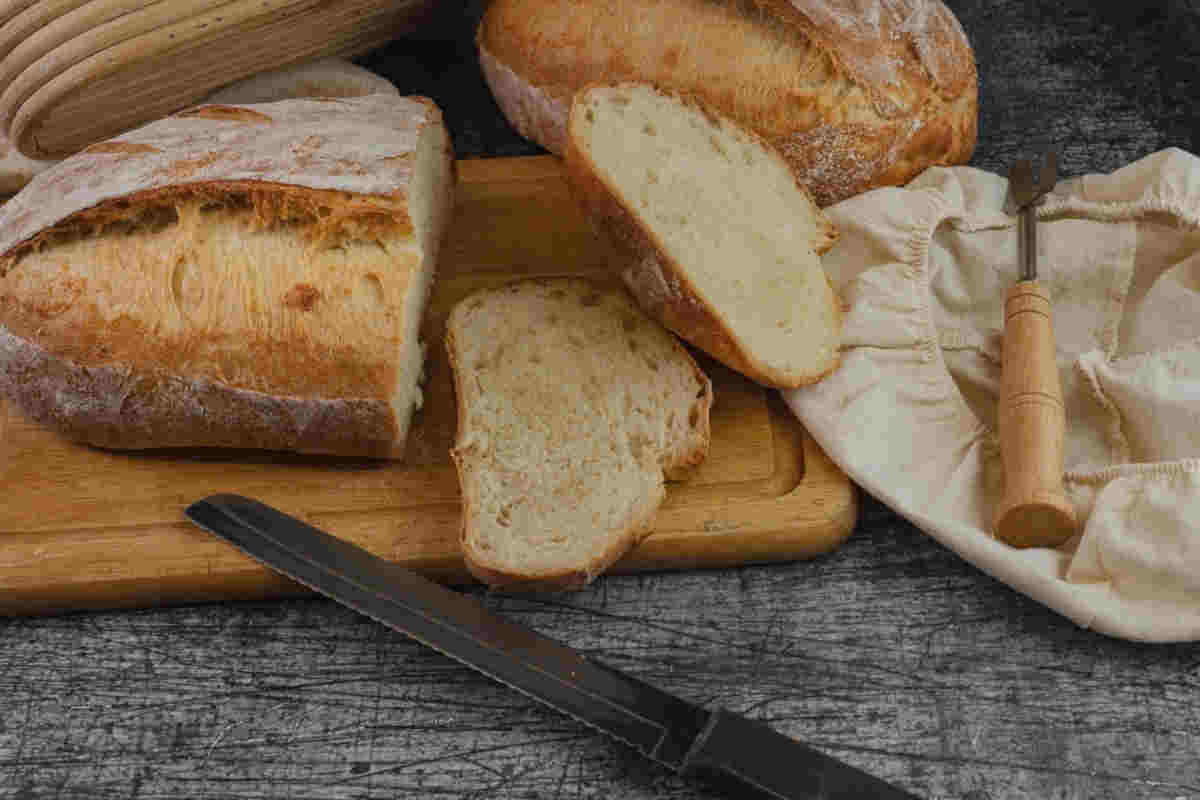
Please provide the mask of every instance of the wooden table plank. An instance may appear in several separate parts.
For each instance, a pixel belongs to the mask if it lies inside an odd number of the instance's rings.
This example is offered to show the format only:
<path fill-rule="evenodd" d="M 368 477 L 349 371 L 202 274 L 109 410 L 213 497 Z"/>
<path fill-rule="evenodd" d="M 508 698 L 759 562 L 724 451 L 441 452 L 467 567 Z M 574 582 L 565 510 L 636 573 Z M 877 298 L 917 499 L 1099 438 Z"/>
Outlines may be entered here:
<path fill-rule="evenodd" d="M 864 496 L 854 534 L 835 553 L 815 559 L 763 566 L 609 576 L 577 595 L 525 598 L 477 594 L 496 610 L 693 701 L 720 704 L 749 714 L 931 800 L 1193 800 L 1200 792 L 1200 644 L 1145 645 L 1090 633 L 975 569 L 872 499 Z M 625 749 L 327 600 L 288 600 L 0 620 L 0 796 L 225 800 L 322 800 L 616 798 L 627 800 L 692 800 L 718 797 L 668 774 Z M 1200 10 L 1194 0 L 1107 4 L 1083 1 L 949 0 L 976 49 L 981 85 L 980 144 L 972 165 L 999 172 L 1042 131 L 1064 138 L 1063 172 L 1110 171 L 1166 145 L 1200 152 L 1194 97 L 1200 96 Z M 452 42 L 400 42 L 362 60 L 405 90 L 430 94 L 446 110 L 460 157 L 534 153 L 500 120 L 478 72 L 468 31 Z M 477 17 L 483 0 L 467 0 L 465 15 Z"/>

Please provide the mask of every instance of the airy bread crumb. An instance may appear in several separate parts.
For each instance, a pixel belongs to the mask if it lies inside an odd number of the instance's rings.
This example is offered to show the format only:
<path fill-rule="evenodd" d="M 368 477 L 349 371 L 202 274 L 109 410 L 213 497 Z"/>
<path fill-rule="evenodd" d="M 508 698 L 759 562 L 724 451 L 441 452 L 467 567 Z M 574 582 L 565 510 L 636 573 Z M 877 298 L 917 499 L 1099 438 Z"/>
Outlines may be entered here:
<path fill-rule="evenodd" d="M 832 371 L 838 363 L 841 307 L 818 258 L 837 239 L 836 229 L 797 180 L 788 162 L 759 136 L 695 103 L 645 84 L 589 87 L 576 96 L 568 126 L 567 171 L 577 195 L 596 222 L 630 255 L 622 276 L 641 304 L 669 328 L 730 367 L 769 387 L 790 388 L 812 383 Z"/>
<path fill-rule="evenodd" d="M 463 552 L 470 572 L 491 585 L 535 584 L 575 587 L 591 581 L 648 533 L 665 494 L 664 475 L 675 476 L 703 460 L 708 450 L 712 384 L 680 342 L 641 312 L 623 290 L 602 287 L 581 278 L 528 279 L 476 293 L 459 302 L 448 319 L 446 342 L 458 399 L 459 429 L 452 455 L 459 473 L 464 505 Z"/>
<path fill-rule="evenodd" d="M 765 138 L 784 155 L 823 208 L 874 187 L 905 184 L 930 165 L 967 164 L 977 141 L 978 81 L 974 55 L 964 28 L 944 1 L 931 0 L 491 0 L 476 32 L 479 65 L 501 111 L 519 133 L 561 156 L 565 150 L 567 113 L 575 93 L 594 83 L 644 82 L 693 96 Z"/>
<path fill-rule="evenodd" d="M 414 410 L 420 406 L 424 350 L 418 334 L 453 205 L 455 171 L 449 134 L 433 101 L 379 93 L 358 98 L 201 106 L 88 148 L 41 173 L 0 211 L 0 389 L 30 417 L 82 442 L 109 448 L 232 447 L 389 458 L 401 458 Z"/>

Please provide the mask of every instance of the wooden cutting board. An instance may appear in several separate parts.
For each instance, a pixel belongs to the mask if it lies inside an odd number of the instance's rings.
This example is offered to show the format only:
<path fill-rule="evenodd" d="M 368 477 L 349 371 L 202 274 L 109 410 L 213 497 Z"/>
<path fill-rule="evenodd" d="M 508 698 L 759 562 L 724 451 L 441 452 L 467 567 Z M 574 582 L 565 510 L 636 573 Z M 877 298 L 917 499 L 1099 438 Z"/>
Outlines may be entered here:
<path fill-rule="evenodd" d="M 429 343 L 425 408 L 417 415 L 404 462 L 378 462 L 241 451 L 106 451 L 73 444 L 23 417 L 19 410 L 0 405 L 0 612 L 22 614 L 277 596 L 308 591 L 262 567 L 187 521 L 182 512 L 186 504 L 217 491 L 250 495 L 445 583 L 469 581 L 457 549 L 460 520 L 457 478 L 447 455 L 455 434 L 454 394 L 441 336 L 449 309 L 471 290 L 526 276 L 581 274 L 611 282 L 617 257 L 590 229 L 570 197 L 556 158 L 532 158 L 459 161 L 460 184 L 455 218 L 441 263 L 423 333 Z M 776 394 L 756 385 L 700 354 L 696 356 L 715 383 L 711 449 L 706 462 L 688 482 L 671 484 L 654 531 L 612 571 L 689 569 L 812 557 L 835 549 L 852 532 L 858 502 L 851 482 L 820 450 Z"/>

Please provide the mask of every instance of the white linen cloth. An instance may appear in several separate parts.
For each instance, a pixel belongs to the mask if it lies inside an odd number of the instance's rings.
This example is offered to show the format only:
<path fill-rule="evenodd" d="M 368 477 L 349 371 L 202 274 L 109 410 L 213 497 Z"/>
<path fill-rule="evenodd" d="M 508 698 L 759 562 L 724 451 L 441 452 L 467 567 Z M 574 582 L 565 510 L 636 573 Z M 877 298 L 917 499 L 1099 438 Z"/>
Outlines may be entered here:
<path fill-rule="evenodd" d="M 826 209 L 842 235 L 823 263 L 848 308 L 844 321 L 842 363 L 836 372 L 814 386 L 782 393 L 785 400 L 827 453 L 856 483 L 972 564 L 1078 623 L 1116 637 L 1154 642 L 1200 639 L 1200 159 L 1176 148 L 1149 155 L 1111 174 L 1062 180 L 1038 211 L 1038 278 L 1050 292 L 1067 417 L 1064 483 L 1081 519 L 1080 533 L 1060 548 L 1015 549 L 992 537 L 989 525 L 1003 482 L 996 423 L 1005 292 L 1018 278 L 1017 218 L 1003 213 L 1007 179 L 972 167 L 932 168 L 905 187 L 872 190 Z"/>

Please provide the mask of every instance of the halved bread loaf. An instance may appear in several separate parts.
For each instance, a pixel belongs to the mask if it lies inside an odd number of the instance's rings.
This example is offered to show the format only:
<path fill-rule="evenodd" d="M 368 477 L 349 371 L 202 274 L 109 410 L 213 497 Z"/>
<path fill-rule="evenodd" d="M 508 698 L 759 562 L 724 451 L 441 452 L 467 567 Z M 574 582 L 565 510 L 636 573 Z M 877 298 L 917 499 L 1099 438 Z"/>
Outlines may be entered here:
<path fill-rule="evenodd" d="M 450 142 L 438 108 L 429 100 L 378 93 L 355 99 L 289 100 L 262 105 L 202 105 L 89 148 L 44 172 L 0 210 L 0 388 L 32 417 L 84 442 L 112 448 L 216 446 L 386 457 L 401 456 L 411 416 L 419 404 L 423 351 L 417 335 L 452 203 L 454 168 Z"/>
<path fill-rule="evenodd" d="M 575 92 L 593 83 L 644 82 L 692 95 L 767 139 L 785 155 L 822 207 L 881 185 L 902 185 L 929 166 L 967 163 L 976 143 L 978 90 L 975 60 L 967 36 L 950 8 L 940 0 L 491 0 L 476 32 L 480 66 L 500 108 L 517 131 L 559 155 L 566 149 L 566 119 Z"/>
<path fill-rule="evenodd" d="M 641 312 L 622 289 L 600 287 L 582 278 L 529 279 L 469 296 L 454 307 L 447 324 L 446 342 L 456 390 L 459 420 L 453 455 L 462 487 L 464 523 L 462 549 L 470 571 L 491 585 L 530 584 L 576 587 L 593 579 L 647 534 L 665 494 L 664 476 L 679 476 L 706 457 L 709 439 L 709 414 L 713 397 L 710 381 L 677 339 Z"/>
<path fill-rule="evenodd" d="M 687 99 L 644 84 L 588 87 L 577 95 L 570 114 L 565 162 L 573 191 L 593 220 L 629 257 L 621 275 L 644 309 L 673 331 L 722 362 L 765 386 L 791 388 L 817 381 L 838 366 L 842 308 L 818 257 L 836 241 L 837 231 L 796 178 L 786 159 L 757 135 Z"/>

